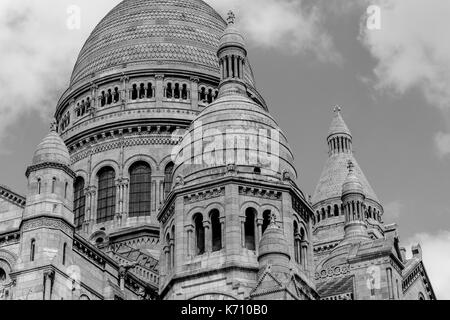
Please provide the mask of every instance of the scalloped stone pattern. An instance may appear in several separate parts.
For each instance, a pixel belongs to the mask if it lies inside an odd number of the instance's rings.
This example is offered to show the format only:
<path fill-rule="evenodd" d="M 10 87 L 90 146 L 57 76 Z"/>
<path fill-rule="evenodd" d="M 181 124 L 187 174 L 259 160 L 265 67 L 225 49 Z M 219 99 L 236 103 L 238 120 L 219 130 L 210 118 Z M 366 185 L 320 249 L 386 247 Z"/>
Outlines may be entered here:
<path fill-rule="evenodd" d="M 162 64 L 177 67 L 189 67 L 208 73 L 219 73 L 219 67 L 216 53 L 221 35 L 226 27 L 226 23 L 220 15 L 212 8 L 201 0 L 125 0 L 113 9 L 96 27 L 85 44 L 80 53 L 72 74 L 71 85 L 91 77 L 95 77 L 105 72 L 110 72 L 116 69 L 122 70 L 126 66 L 147 68 L 151 65 L 157 66 Z"/>

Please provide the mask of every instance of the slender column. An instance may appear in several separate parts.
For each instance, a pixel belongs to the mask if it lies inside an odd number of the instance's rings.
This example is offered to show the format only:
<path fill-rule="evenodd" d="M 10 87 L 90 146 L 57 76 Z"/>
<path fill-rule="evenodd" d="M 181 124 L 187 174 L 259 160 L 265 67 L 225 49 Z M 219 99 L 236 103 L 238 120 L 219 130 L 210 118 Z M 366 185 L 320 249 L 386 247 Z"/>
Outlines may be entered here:
<path fill-rule="evenodd" d="M 238 60 L 236 56 L 233 56 L 234 64 L 234 78 L 238 78 Z"/>
<path fill-rule="evenodd" d="M 175 268 L 175 240 L 173 239 L 171 239 L 170 244 L 171 261 L 171 266 L 174 270 Z"/>
<path fill-rule="evenodd" d="M 199 87 L 199 78 L 194 77 L 190 79 L 191 81 L 191 95 L 190 93 L 191 99 L 191 105 L 192 109 L 198 109 L 199 99 L 199 93 L 198 95 L 199 90 L 198 85 Z"/>
<path fill-rule="evenodd" d="M 228 63 L 227 64 L 227 78 L 230 78 L 232 74 L 231 73 L 231 57 L 229 56 L 226 57 Z"/>
<path fill-rule="evenodd" d="M 194 257 L 193 244 L 193 235 L 194 227 L 191 225 L 185 227 L 186 231 L 186 237 L 187 235 L 186 244 L 186 255 L 188 258 L 189 260 L 193 255 Z"/>
<path fill-rule="evenodd" d="M 222 248 L 223 250 L 226 246 L 225 235 L 225 217 L 220 217 L 221 231 L 221 242 Z"/>
<path fill-rule="evenodd" d="M 120 80 L 122 83 L 122 87 L 120 95 L 121 99 L 121 102 L 123 106 L 127 106 L 126 105 L 128 101 L 131 97 L 131 90 L 128 90 L 128 86 L 129 78 L 128 76 L 122 76 Z M 128 97 L 127 91 L 128 93 L 129 91 L 130 97 Z"/>
<path fill-rule="evenodd" d="M 245 221 L 246 217 L 241 217 L 241 244 L 242 248 L 245 248 L 245 243 L 246 245 L 245 238 Z"/>
<path fill-rule="evenodd" d="M 262 228 L 264 220 L 262 219 L 257 219 L 256 223 L 257 225 L 257 233 L 258 239 L 257 244 L 261 240 L 263 235 Z"/>
<path fill-rule="evenodd" d="M 156 75 L 156 92 L 155 96 L 156 100 L 156 106 L 159 108 L 163 107 L 162 106 L 164 94 L 164 82 L 163 84 L 164 79 L 164 75 Z"/>
<path fill-rule="evenodd" d="M 301 245 L 302 248 L 301 253 L 302 261 L 302 265 L 305 270 L 307 269 L 307 250 L 308 246 L 307 242 L 302 242 Z"/>
<path fill-rule="evenodd" d="M 203 225 L 205 232 L 205 252 L 209 253 L 210 252 L 212 251 L 212 238 L 211 229 L 211 225 L 210 221 L 205 221 L 204 220 Z"/>

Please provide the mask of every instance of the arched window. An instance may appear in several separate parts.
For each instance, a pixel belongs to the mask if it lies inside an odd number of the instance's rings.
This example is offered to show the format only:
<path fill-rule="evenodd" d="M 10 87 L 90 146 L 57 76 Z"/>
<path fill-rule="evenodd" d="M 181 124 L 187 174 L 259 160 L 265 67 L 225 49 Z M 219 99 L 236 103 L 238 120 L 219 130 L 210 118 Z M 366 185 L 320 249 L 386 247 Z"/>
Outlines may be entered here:
<path fill-rule="evenodd" d="M 168 196 L 171 190 L 173 181 L 173 175 L 174 165 L 171 161 L 166 167 L 165 169 L 164 188 L 164 192 L 165 198 Z"/>
<path fill-rule="evenodd" d="M 36 244 L 35 238 L 31 240 L 30 251 L 30 261 L 33 262 L 34 262 L 35 258 Z"/>
<path fill-rule="evenodd" d="M 271 220 L 271 212 L 270 210 L 266 210 L 263 214 L 263 222 L 262 229 L 262 233 L 263 235 L 265 231 L 270 224 Z"/>
<path fill-rule="evenodd" d="M 167 269 L 169 269 L 170 270 L 172 266 L 171 251 L 171 241 L 169 232 L 166 236 L 167 256 L 166 254 L 167 264 Z"/>
<path fill-rule="evenodd" d="M 222 248 L 222 232 L 220 218 L 220 214 L 218 210 L 213 210 L 210 215 L 211 222 L 212 238 L 212 250 L 213 252 L 220 251 Z"/>
<path fill-rule="evenodd" d="M 113 220 L 115 215 L 116 190 L 115 181 L 115 171 L 110 167 L 104 167 L 98 174 L 98 193 L 97 216 L 97 222 L 100 223 L 108 221 Z"/>
<path fill-rule="evenodd" d="M 199 100 L 202 102 L 206 102 L 206 89 L 203 87 L 202 86 L 200 93 Z"/>
<path fill-rule="evenodd" d="M 187 100 L 188 98 L 188 93 L 187 86 L 188 85 L 184 84 L 183 83 L 181 96 L 183 100 Z"/>
<path fill-rule="evenodd" d="M 74 184 L 74 223 L 76 228 L 81 228 L 85 218 L 85 201 L 86 199 L 84 190 L 85 188 L 85 183 L 83 178 L 81 177 L 77 177 Z"/>
<path fill-rule="evenodd" d="M 174 98 L 176 99 L 180 99 L 181 92 L 180 90 L 180 86 L 177 82 L 175 85 L 174 94 Z"/>
<path fill-rule="evenodd" d="M 136 100 L 138 97 L 138 93 L 137 86 L 135 83 L 132 87 L 131 98 L 132 100 Z"/>
<path fill-rule="evenodd" d="M 120 98 L 120 96 L 118 87 L 115 87 L 114 92 L 114 103 L 115 103 L 119 102 Z"/>
<path fill-rule="evenodd" d="M 210 89 L 208 91 L 207 101 L 208 103 L 212 103 L 213 101 L 213 91 L 214 90 Z"/>
<path fill-rule="evenodd" d="M 334 216 L 337 217 L 339 216 L 339 209 L 338 205 L 334 205 Z"/>
<path fill-rule="evenodd" d="M 300 249 L 301 251 L 300 236 L 299 229 L 297 221 L 294 221 L 294 250 L 295 260 L 299 265 L 300 263 L 300 255 L 301 257 Z"/>
<path fill-rule="evenodd" d="M 419 300 L 426 300 L 424 294 L 420 292 L 419 295 Z"/>
<path fill-rule="evenodd" d="M 145 86 L 142 82 L 140 85 L 139 95 L 139 99 L 144 99 L 146 96 L 145 90 Z"/>
<path fill-rule="evenodd" d="M 147 163 L 143 162 L 138 162 L 133 165 L 130 169 L 130 187 L 129 210 L 129 217 L 135 217 L 150 216 L 151 212 L 151 168 Z"/>
<path fill-rule="evenodd" d="M 112 91 L 111 89 L 108 89 L 107 98 L 107 104 L 110 105 L 111 105 L 113 100 Z"/>
<path fill-rule="evenodd" d="M 102 107 L 106 105 L 106 96 L 104 91 L 103 90 L 100 97 L 101 105 Z"/>
<path fill-rule="evenodd" d="M 40 194 L 41 194 L 41 181 L 40 177 L 37 181 L 37 193 Z"/>
<path fill-rule="evenodd" d="M 255 220 L 257 215 L 256 214 L 256 210 L 252 208 L 247 208 L 245 216 L 246 218 L 244 226 L 245 242 L 245 247 L 249 250 L 256 250 L 255 237 Z"/>
<path fill-rule="evenodd" d="M 194 216 L 195 233 L 196 237 L 196 251 L 197 255 L 201 255 L 205 253 L 205 232 L 203 222 L 203 216 L 199 213 Z"/>
<path fill-rule="evenodd" d="M 56 178 L 53 178 L 52 180 L 52 184 L 51 193 L 54 194 L 56 190 Z"/>
<path fill-rule="evenodd" d="M 166 93 L 166 98 L 171 99 L 173 96 L 173 91 L 172 84 L 170 83 L 167 84 Z"/>
<path fill-rule="evenodd" d="M 68 182 L 66 182 L 65 185 L 64 194 L 64 198 L 67 199 L 68 186 Z"/>
<path fill-rule="evenodd" d="M 66 253 L 67 249 L 67 243 L 64 243 L 63 248 L 62 260 L 62 264 L 65 265 L 66 263 L 66 257 L 67 251 Z"/>
<path fill-rule="evenodd" d="M 1 268 L 0 269 L 0 284 L 6 281 L 7 275 L 5 270 Z"/>

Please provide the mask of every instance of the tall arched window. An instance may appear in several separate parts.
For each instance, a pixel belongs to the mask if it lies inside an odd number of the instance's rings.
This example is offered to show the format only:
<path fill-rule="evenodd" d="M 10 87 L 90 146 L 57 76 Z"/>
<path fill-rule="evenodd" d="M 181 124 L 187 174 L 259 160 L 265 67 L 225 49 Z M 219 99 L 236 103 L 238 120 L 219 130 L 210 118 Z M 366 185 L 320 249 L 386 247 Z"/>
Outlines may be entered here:
<path fill-rule="evenodd" d="M 172 185 L 173 181 L 173 175 L 174 165 L 171 161 L 166 167 L 165 169 L 164 188 L 164 192 L 165 198 L 167 197 L 171 190 Z"/>
<path fill-rule="evenodd" d="M 299 231 L 299 227 L 297 221 L 294 221 L 294 254 L 296 263 L 300 264 L 301 262 L 301 240 Z"/>
<path fill-rule="evenodd" d="M 205 253 L 205 232 L 203 222 L 203 216 L 199 213 L 194 216 L 195 233 L 196 237 L 196 251 L 197 255 L 200 255 Z"/>
<path fill-rule="evenodd" d="M 135 217 L 150 216 L 151 212 L 151 168 L 147 163 L 143 162 L 138 162 L 133 165 L 130 169 L 130 187 L 129 210 L 129 217 Z"/>
<path fill-rule="evenodd" d="M 56 178 L 53 178 L 52 181 L 52 186 L 51 193 L 54 194 L 56 190 Z"/>
<path fill-rule="evenodd" d="M 171 242 L 170 235 L 169 232 L 166 236 L 167 256 L 166 254 L 167 264 L 167 269 L 170 270 L 172 266 L 171 255 Z"/>
<path fill-rule="evenodd" d="M 66 263 L 66 257 L 67 251 L 66 253 L 67 249 L 67 243 L 64 243 L 63 248 L 62 260 L 62 264 L 65 265 Z"/>
<path fill-rule="evenodd" d="M 77 177 L 74 184 L 74 223 L 76 228 L 81 228 L 85 218 L 85 205 L 86 199 L 84 190 L 85 188 L 85 182 L 83 178 L 81 177 Z"/>
<path fill-rule="evenodd" d="M 108 221 L 113 220 L 115 215 L 116 196 L 115 175 L 115 171 L 110 167 L 104 167 L 98 174 L 98 194 L 97 217 L 97 222 L 100 223 Z"/>
<path fill-rule="evenodd" d="M 244 226 L 245 240 L 245 247 L 249 250 L 256 250 L 255 237 L 255 228 L 256 210 L 252 208 L 248 208 L 246 211 L 246 218 Z"/>
<path fill-rule="evenodd" d="M 263 214 L 263 222 L 262 229 L 262 233 L 263 235 L 265 231 L 270 224 L 271 220 L 271 212 L 270 210 L 266 210 Z"/>
<path fill-rule="evenodd" d="M 41 181 L 40 177 L 37 181 L 37 193 L 40 194 L 41 194 Z"/>
<path fill-rule="evenodd" d="M 222 232 L 220 218 L 220 214 L 218 210 L 213 210 L 210 215 L 211 222 L 212 238 L 212 250 L 213 252 L 222 250 Z"/>
<path fill-rule="evenodd" d="M 36 243 L 35 239 L 33 239 L 31 240 L 30 251 L 30 260 L 32 263 L 35 259 Z"/>
<path fill-rule="evenodd" d="M 334 216 L 337 217 L 339 216 L 339 209 L 338 205 L 334 205 Z"/>

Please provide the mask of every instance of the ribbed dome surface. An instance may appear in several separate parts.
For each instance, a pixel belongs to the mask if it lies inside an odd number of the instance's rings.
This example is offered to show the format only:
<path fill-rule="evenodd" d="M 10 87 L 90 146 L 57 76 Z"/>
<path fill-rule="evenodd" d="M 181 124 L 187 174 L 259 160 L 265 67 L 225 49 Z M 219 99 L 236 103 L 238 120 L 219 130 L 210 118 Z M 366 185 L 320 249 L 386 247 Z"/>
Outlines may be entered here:
<path fill-rule="evenodd" d="M 99 23 L 90 36 L 81 51 L 73 71 L 71 81 L 71 87 L 79 82 L 132 70 L 153 69 L 157 72 L 169 69 L 203 73 L 219 76 L 219 68 L 217 54 L 220 38 L 227 25 L 221 16 L 212 8 L 201 0 L 125 0 L 118 5 Z M 246 81 L 253 86 L 254 82 L 251 68 L 249 64 L 245 71 Z"/>
<path fill-rule="evenodd" d="M 56 131 L 51 131 L 42 141 L 38 146 L 34 154 L 32 162 L 33 165 L 48 162 L 63 164 L 69 166 L 70 164 L 70 156 L 67 148 L 64 142 Z"/>

